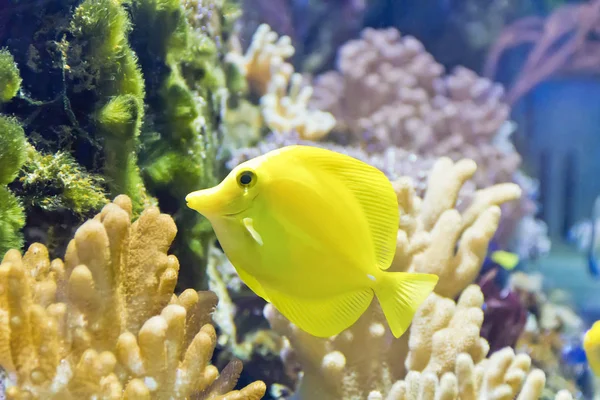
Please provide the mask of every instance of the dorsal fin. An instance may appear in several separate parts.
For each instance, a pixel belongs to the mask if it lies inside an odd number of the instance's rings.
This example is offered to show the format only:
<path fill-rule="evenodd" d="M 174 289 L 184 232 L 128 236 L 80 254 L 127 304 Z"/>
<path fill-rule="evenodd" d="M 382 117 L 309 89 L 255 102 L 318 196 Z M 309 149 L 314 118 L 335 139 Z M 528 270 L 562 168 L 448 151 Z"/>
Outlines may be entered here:
<path fill-rule="evenodd" d="M 350 156 L 321 148 L 309 146 L 295 145 L 282 148 L 279 154 L 288 153 L 308 168 L 315 168 L 321 172 L 331 174 L 340 180 L 351 192 L 358 202 L 366 217 L 379 268 L 386 269 L 391 265 L 395 252 L 399 218 L 399 214 L 397 198 L 392 185 L 388 178 L 378 169 Z"/>

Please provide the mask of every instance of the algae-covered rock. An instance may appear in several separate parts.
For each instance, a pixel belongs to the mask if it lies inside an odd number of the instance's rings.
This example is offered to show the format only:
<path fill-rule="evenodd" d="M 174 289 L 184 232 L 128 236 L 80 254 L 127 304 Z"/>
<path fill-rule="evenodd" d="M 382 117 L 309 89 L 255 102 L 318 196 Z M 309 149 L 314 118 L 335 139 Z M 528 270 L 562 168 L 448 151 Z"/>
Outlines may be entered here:
<path fill-rule="evenodd" d="M 189 269 L 180 271 L 184 285 L 202 285 L 206 245 L 213 239 L 210 224 L 199 215 L 186 207 L 184 197 L 188 192 L 215 184 L 222 176 L 219 149 L 225 128 L 223 121 L 232 96 L 244 90 L 243 77 L 223 61 L 227 42 L 240 9 L 230 0 L 191 1 L 187 0 L 74 0 L 8 1 L 0 31 L 0 65 L 1 77 L 10 76 L 2 92 L 9 101 L 0 104 L 2 114 L 17 116 L 29 142 L 26 161 L 10 188 L 25 206 L 28 220 L 24 230 L 26 243 L 42 240 L 51 243 L 50 251 L 63 249 L 74 228 L 106 203 L 106 197 L 125 193 L 132 199 L 135 214 L 149 204 L 157 203 L 174 217 L 180 229 L 173 250 Z"/>
<path fill-rule="evenodd" d="M 17 175 L 26 158 L 25 147 L 26 143 L 24 131 L 16 119 L 0 115 L 0 257 L 11 248 L 19 248 L 22 244 L 22 236 L 20 232 L 25 223 L 25 218 L 23 209 L 19 201 L 7 187 L 7 186 Z"/>
<path fill-rule="evenodd" d="M 12 99 L 17 93 L 20 87 L 21 81 L 22 81 L 16 64 L 13 57 L 7 49 L 0 49 L 0 102 L 6 102 Z"/>
<path fill-rule="evenodd" d="M 79 95 L 84 94 L 91 99 L 90 118 L 90 127 L 103 150 L 103 163 L 102 170 L 107 177 L 112 195 L 127 194 L 132 199 L 135 211 L 139 212 L 147 205 L 152 203 L 143 184 L 137 163 L 137 153 L 136 148 L 144 112 L 144 80 L 135 54 L 129 46 L 128 35 L 131 30 L 131 24 L 126 11 L 119 3 L 112 0 L 86 0 L 76 9 L 70 25 L 70 30 L 74 37 L 67 54 L 71 73 L 71 78 Z"/>
<path fill-rule="evenodd" d="M 185 264 L 202 265 L 206 257 L 207 245 L 213 236 L 211 227 L 203 217 L 189 209 L 185 204 L 184 198 L 189 192 L 216 184 L 220 174 L 218 153 L 222 138 L 222 121 L 228 95 L 228 77 L 221 61 L 222 57 L 219 40 L 223 40 L 223 14 L 214 3 L 210 10 L 198 9 L 208 5 L 188 4 L 184 8 L 179 0 L 132 0 L 130 7 L 134 29 L 130 37 L 132 47 L 138 56 L 146 84 L 146 102 L 151 119 L 147 119 L 141 135 L 142 147 L 140 154 L 140 163 L 146 184 L 152 193 L 156 193 L 160 205 L 172 213 L 182 233 L 176 239 L 176 254 Z M 191 270 L 186 275 L 198 285 L 203 285 L 203 275 Z M 200 19 L 210 14 L 213 18 Z"/>
<path fill-rule="evenodd" d="M 26 158 L 25 148 L 26 144 L 25 135 L 24 131 L 17 120 L 14 118 L 0 115 L 0 149 L 3 149 L 0 152 L 0 185 L 6 185 L 13 181 L 17 175 Z"/>
<path fill-rule="evenodd" d="M 19 192 L 25 203 L 35 206 L 50 212 L 55 212 L 65 208 L 77 215 L 88 215 L 108 203 L 107 195 L 104 189 L 105 179 L 100 175 L 92 175 L 83 170 L 69 154 L 61 152 L 53 154 L 42 154 L 36 151 L 33 146 L 27 145 L 27 158 L 21 170 L 18 182 L 12 185 L 19 188 Z"/>

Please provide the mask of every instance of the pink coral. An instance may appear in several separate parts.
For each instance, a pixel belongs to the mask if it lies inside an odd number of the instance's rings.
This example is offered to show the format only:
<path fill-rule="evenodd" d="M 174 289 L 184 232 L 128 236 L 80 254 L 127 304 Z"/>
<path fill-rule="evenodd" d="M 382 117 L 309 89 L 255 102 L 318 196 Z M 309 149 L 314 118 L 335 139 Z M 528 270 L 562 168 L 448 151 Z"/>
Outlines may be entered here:
<path fill-rule="evenodd" d="M 423 156 L 448 156 L 456 160 L 467 156 L 477 162 L 479 169 L 475 181 L 479 187 L 508 180 L 517 169 L 521 160 L 512 146 L 498 146 L 495 142 L 497 135 L 507 120 L 510 110 L 508 105 L 502 101 L 503 88 L 465 68 L 459 66 L 449 75 L 444 75 L 444 69 L 424 48 L 418 40 L 410 36 L 403 37 L 396 29 L 377 30 L 368 28 L 364 30 L 360 39 L 350 41 L 341 48 L 338 58 L 338 69 L 319 76 L 315 79 L 312 107 L 331 112 L 337 120 L 336 131 L 350 136 L 350 142 L 363 144 L 367 149 L 376 150 L 392 146 L 402 147 Z"/>

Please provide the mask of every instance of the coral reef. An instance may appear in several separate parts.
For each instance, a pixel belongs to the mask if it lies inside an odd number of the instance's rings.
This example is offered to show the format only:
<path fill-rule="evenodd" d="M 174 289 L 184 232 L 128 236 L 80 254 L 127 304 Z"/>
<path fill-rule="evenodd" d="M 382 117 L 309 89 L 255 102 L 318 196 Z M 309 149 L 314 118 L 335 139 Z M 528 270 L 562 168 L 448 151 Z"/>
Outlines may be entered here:
<path fill-rule="evenodd" d="M 227 108 L 236 104 L 228 101 L 230 93 L 239 93 L 244 78 L 223 59 L 239 9 L 231 1 L 139 0 L 121 2 L 109 0 L 92 1 L 50 0 L 39 3 L 4 1 L 0 34 L 1 113 L 16 117 L 30 143 L 27 161 L 10 188 L 24 206 L 27 218 L 24 230 L 26 245 L 43 238 L 53 256 L 61 253 L 76 227 L 107 203 L 107 197 L 125 193 L 132 198 L 135 216 L 147 205 L 156 204 L 173 216 L 182 229 L 173 250 L 187 267 L 181 274 L 184 281 L 203 286 L 206 247 L 212 239 L 211 227 L 200 216 L 186 208 L 183 199 L 186 192 L 214 184 L 221 173 L 218 149 L 227 126 L 223 123 Z"/>
<path fill-rule="evenodd" d="M 272 27 L 277 34 L 287 36 L 296 50 L 291 62 L 295 67 L 304 73 L 311 73 L 318 72 L 331 67 L 334 61 L 337 49 L 340 45 L 357 34 L 363 26 L 363 19 L 369 1 L 361 0 L 345 0 L 309 1 L 302 2 L 293 0 L 242 0 L 243 15 L 239 22 L 239 30 L 241 39 L 246 43 L 250 43 L 253 34 L 261 24 L 266 24 Z"/>
<path fill-rule="evenodd" d="M 479 187 L 510 180 L 521 159 L 513 148 L 503 149 L 494 145 L 494 139 L 509 115 L 509 107 L 500 100 L 503 93 L 502 87 L 478 76 L 473 72 L 464 68 L 458 68 L 446 77 L 443 66 L 437 63 L 417 39 L 409 36 L 402 37 L 396 29 L 376 30 L 368 28 L 363 31 L 360 39 L 352 40 L 340 48 L 337 63 L 337 70 L 315 77 L 314 94 L 311 104 L 317 108 L 331 112 L 337 119 L 336 131 L 349 135 L 348 142 L 373 146 L 375 150 L 392 146 L 407 148 L 419 155 L 447 156 L 455 160 L 465 157 L 475 160 L 480 168 L 474 180 Z"/>
<path fill-rule="evenodd" d="M 172 218 L 153 207 L 146 208 L 135 222 L 131 223 L 133 203 L 127 196 L 118 196 L 113 202 L 105 206 L 98 215 L 81 226 L 69 244 L 64 261 L 58 259 L 50 260 L 47 249 L 42 244 L 33 244 L 23 256 L 16 249 L 7 252 L 0 266 L 0 317 L 3 322 L 0 331 L 0 364 L 8 374 L 7 398 L 62 399 L 97 397 L 115 399 L 187 399 L 260 399 L 266 390 L 263 382 L 256 382 L 238 391 L 232 391 L 240 371 L 239 362 L 234 362 L 220 374 L 209 362 L 216 342 L 216 335 L 209 316 L 217 302 L 216 294 L 188 289 L 178 296 L 173 294 L 180 266 L 177 258 L 166 253 L 178 231 Z"/>
<path fill-rule="evenodd" d="M 236 52 L 229 53 L 228 59 L 240 69 L 247 80 L 249 89 L 260 98 L 260 105 L 265 125 L 272 131 L 283 133 L 297 132 L 302 139 L 317 140 L 328 134 L 335 124 L 335 120 L 332 115 L 315 108 L 309 108 L 308 104 L 312 93 L 312 87 L 304 85 L 302 76 L 294 71 L 294 67 L 285 60 L 294 54 L 295 50 L 287 36 L 278 37 L 267 24 L 262 24 L 257 29 L 252 39 L 252 43 L 243 56 L 239 47 Z"/>
<path fill-rule="evenodd" d="M 543 224 L 533 218 L 535 211 L 535 187 L 520 177 L 518 170 L 521 160 L 509 140 L 513 127 L 507 120 L 510 109 L 502 99 L 504 93 L 501 87 L 465 68 L 457 68 L 451 75 L 444 75 L 444 68 L 427 53 L 419 41 L 411 36 L 402 37 L 396 29 L 376 30 L 368 28 L 363 31 L 361 38 L 346 43 L 339 51 L 337 69 L 318 76 L 313 80 L 314 95 L 309 98 L 308 107 L 330 112 L 335 118 L 335 125 L 327 136 L 324 130 L 321 135 L 307 135 L 303 129 L 288 124 L 284 130 L 274 127 L 275 134 L 267 137 L 253 148 L 235 150 L 228 166 L 281 145 L 325 139 L 313 145 L 321 145 L 356 156 L 380 168 L 392 179 L 402 176 L 411 176 L 419 180 L 418 189 L 422 193 L 427 172 L 437 157 L 444 156 L 456 161 L 462 158 L 472 158 L 479 167 L 470 187 L 477 189 L 501 182 L 514 182 L 531 191 L 523 195 L 520 202 L 503 207 L 503 221 L 495 240 L 503 248 L 518 249 L 522 258 L 534 257 L 547 251 L 548 247 Z M 284 59 L 294 52 L 287 37 L 278 38 L 263 25 L 258 30 L 242 64 L 251 88 L 266 91 L 270 80 L 276 80 Z M 527 242 L 513 240 L 518 227 L 526 223 L 540 228 Z M 468 186 L 461 194 L 461 203 L 468 203 L 472 191 Z"/>

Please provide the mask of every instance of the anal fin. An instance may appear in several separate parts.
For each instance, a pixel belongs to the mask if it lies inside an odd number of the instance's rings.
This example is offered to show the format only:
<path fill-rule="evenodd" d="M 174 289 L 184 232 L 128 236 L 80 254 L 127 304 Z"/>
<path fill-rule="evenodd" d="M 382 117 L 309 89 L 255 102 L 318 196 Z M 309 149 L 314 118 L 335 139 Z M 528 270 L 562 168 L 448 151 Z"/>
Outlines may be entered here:
<path fill-rule="evenodd" d="M 374 296 L 373 290 L 369 288 L 324 298 L 299 298 L 282 292 L 266 289 L 269 300 L 284 316 L 302 330 L 316 337 L 330 337 L 338 334 L 353 325 L 369 306 Z"/>

